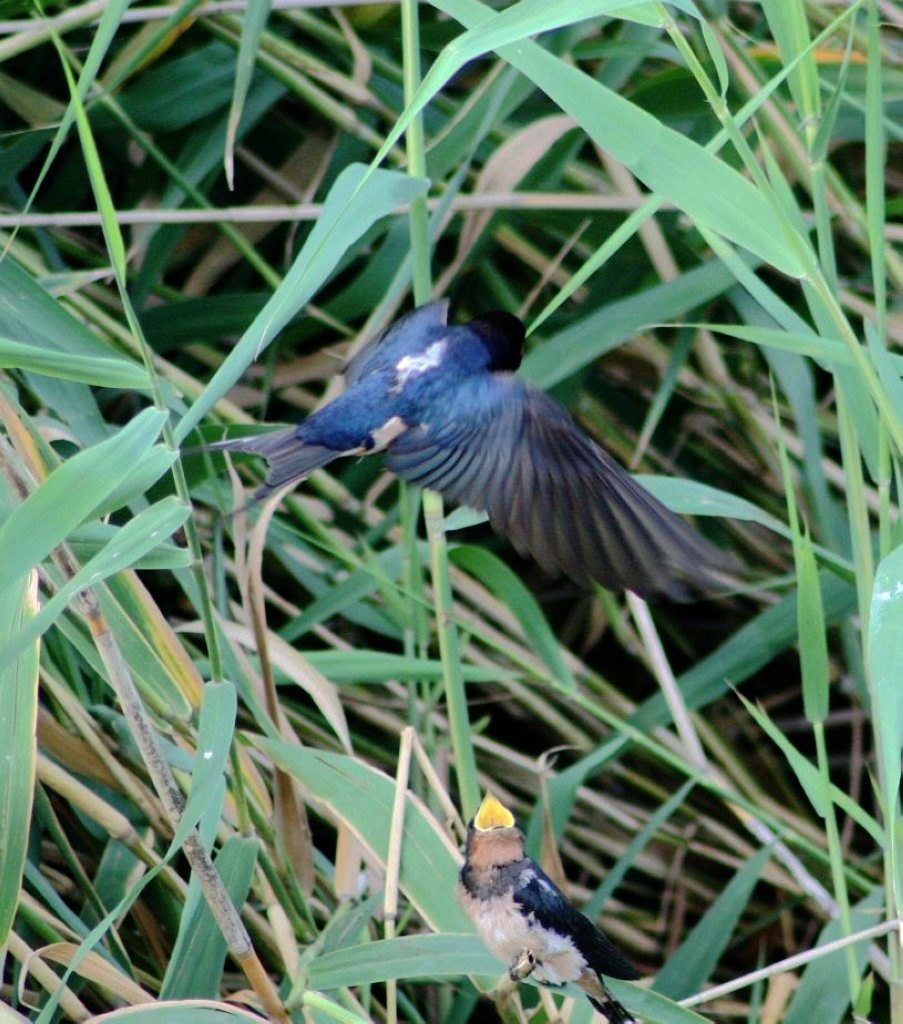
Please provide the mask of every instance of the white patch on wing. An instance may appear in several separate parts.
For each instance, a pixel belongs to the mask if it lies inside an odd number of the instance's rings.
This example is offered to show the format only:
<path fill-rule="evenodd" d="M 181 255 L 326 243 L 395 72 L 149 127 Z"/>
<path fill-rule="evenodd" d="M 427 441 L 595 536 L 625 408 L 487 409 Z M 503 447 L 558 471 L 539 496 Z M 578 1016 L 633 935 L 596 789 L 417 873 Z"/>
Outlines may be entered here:
<path fill-rule="evenodd" d="M 400 416 L 393 416 L 381 427 L 371 432 L 371 437 L 373 441 L 373 447 L 372 451 L 380 451 L 386 447 L 406 430 L 408 426 Z"/>
<path fill-rule="evenodd" d="M 423 353 L 415 355 L 407 355 L 401 358 L 396 365 L 396 380 L 393 390 L 397 392 L 401 390 L 409 379 L 439 366 L 448 344 L 444 338 L 432 343 Z"/>

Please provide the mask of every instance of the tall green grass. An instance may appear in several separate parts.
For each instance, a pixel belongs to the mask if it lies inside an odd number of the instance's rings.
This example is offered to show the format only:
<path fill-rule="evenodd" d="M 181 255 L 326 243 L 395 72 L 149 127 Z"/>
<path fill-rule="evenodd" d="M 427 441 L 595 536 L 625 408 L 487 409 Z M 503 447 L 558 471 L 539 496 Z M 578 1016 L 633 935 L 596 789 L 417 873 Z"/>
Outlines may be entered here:
<path fill-rule="evenodd" d="M 247 14 L 183 3 L 164 19 L 121 3 L 45 10 L 3 4 L 0 49 L 4 258 L 0 264 L 0 566 L 0 736 L 0 876 L 4 1002 L 11 1019 L 143 1018 L 190 1022 L 262 1014 L 308 1021 L 480 1021 L 496 1012 L 479 1000 L 503 972 L 471 932 L 453 896 L 464 822 L 487 785 L 517 809 L 534 856 L 559 854 L 573 893 L 648 979 L 611 987 L 645 1021 L 903 1022 L 901 818 L 903 587 L 898 510 L 903 419 L 898 300 L 903 277 L 898 180 L 900 67 L 893 5 L 765 0 L 758 6 L 605 0 L 563 4 L 404 3 L 329 10 L 255 3 Z M 524 315 L 530 335 L 522 374 L 567 405 L 587 431 L 750 569 L 742 591 L 713 602 L 654 607 L 545 578 L 471 516 L 386 478 L 377 459 L 333 465 L 269 508 L 243 508 L 261 466 L 182 454 L 186 447 L 262 421 L 294 421 L 331 395 L 342 358 L 412 302 L 426 302 L 441 287 L 457 321 L 499 306 Z M 510 1019 L 589 1021 L 588 1003 L 528 986 L 498 1010 Z"/>

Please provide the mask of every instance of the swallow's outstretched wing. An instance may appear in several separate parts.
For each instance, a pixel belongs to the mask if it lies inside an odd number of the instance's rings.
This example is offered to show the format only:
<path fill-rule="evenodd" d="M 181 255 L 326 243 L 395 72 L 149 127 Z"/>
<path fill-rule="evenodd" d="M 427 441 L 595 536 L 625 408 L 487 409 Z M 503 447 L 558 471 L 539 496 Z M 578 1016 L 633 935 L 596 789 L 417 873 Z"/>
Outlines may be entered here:
<path fill-rule="evenodd" d="M 486 511 L 494 528 L 508 537 L 521 553 L 529 553 L 547 572 L 564 573 L 583 586 L 593 580 L 610 589 L 629 589 L 644 597 L 665 596 L 673 600 L 692 600 L 701 591 L 723 587 L 723 574 L 732 568 L 723 554 L 640 485 L 575 425 L 570 417 L 553 399 L 508 374 L 495 374 L 451 396 L 442 417 L 408 430 L 389 447 L 388 467 L 402 478 L 440 491 L 447 499 Z"/>

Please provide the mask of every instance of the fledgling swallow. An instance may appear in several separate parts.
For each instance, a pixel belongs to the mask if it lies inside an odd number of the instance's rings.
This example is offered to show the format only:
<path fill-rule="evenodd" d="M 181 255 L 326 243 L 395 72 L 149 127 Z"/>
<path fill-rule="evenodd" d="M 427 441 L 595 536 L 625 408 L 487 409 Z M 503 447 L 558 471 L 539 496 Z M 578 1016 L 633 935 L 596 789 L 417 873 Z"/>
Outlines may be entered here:
<path fill-rule="evenodd" d="M 630 589 L 642 597 L 664 596 L 677 601 L 693 600 L 701 590 L 723 588 L 729 559 L 649 493 L 576 426 L 568 413 L 549 396 L 528 386 L 514 374 L 522 359 L 525 334 L 523 322 L 507 312 L 490 312 L 460 326 L 447 324 L 448 302 L 436 300 L 399 319 L 358 353 L 345 368 L 346 391 L 295 427 L 207 445 L 205 449 L 258 453 L 268 460 L 268 476 L 255 499 L 302 478 L 338 457 L 387 451 L 387 467 L 404 480 L 437 490 L 445 499 L 486 512 L 493 528 L 509 538 L 520 554 L 530 554 L 550 575 L 565 574 L 582 586 L 594 580 L 612 590 Z"/>
<path fill-rule="evenodd" d="M 524 839 L 510 811 L 488 792 L 468 828 L 464 864 L 460 873 L 459 900 L 488 949 L 509 965 L 509 975 L 514 982 L 531 975 L 541 983 L 554 986 L 572 982 L 584 990 L 593 1006 L 606 1017 L 609 1024 L 636 1024 L 636 1019 L 613 996 L 604 983 L 604 976 L 632 981 L 640 977 L 634 969 L 588 918 L 573 907 L 559 888 L 532 859 L 524 855 Z"/>

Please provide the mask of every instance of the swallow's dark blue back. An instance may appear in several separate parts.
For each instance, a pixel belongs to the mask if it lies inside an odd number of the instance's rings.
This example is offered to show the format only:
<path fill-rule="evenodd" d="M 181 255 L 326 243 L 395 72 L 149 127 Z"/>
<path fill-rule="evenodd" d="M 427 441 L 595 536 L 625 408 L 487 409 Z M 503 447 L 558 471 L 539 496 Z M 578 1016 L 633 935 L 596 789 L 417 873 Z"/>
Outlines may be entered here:
<path fill-rule="evenodd" d="M 394 367 L 403 356 L 416 354 L 438 339 L 447 328 L 448 300 L 438 300 L 419 307 L 392 324 L 384 331 L 362 348 L 346 366 L 344 372 L 346 386 L 350 388 L 362 378 L 381 369 Z"/>

